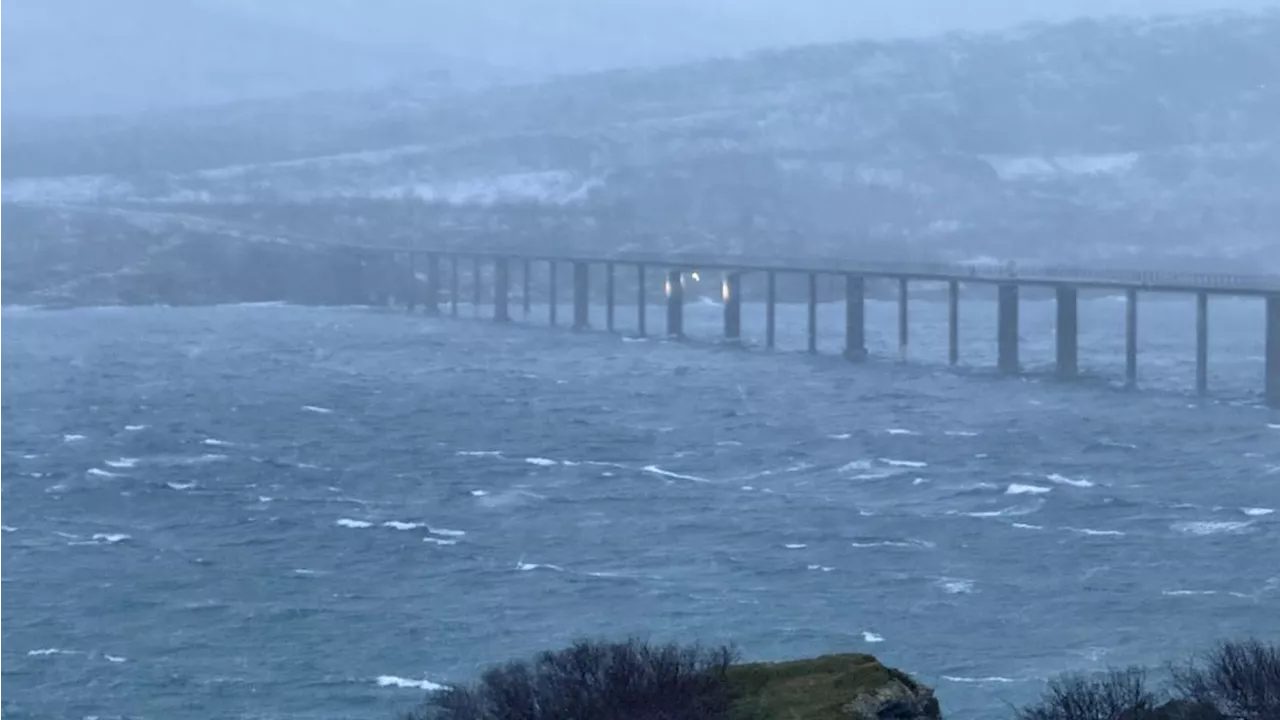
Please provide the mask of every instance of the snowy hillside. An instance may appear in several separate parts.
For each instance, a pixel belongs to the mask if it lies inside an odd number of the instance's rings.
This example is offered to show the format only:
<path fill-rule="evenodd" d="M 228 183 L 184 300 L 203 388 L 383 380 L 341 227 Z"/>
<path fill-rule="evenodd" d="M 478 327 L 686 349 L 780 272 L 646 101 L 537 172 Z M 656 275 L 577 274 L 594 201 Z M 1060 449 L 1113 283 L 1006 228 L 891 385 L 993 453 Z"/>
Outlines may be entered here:
<path fill-rule="evenodd" d="M 6 132 L 3 200 L 32 207 L 95 204 L 143 206 L 319 239 L 370 242 L 409 237 L 425 243 L 442 234 L 558 244 L 733 247 L 745 250 L 927 256 L 956 260 L 976 255 L 1124 265 L 1185 265 L 1280 270 L 1280 122 L 1280 12 L 1047 24 L 994 35 L 955 35 L 927 40 L 814 46 L 652 70 L 618 71 L 473 92 L 331 94 L 92 124 L 71 123 Z"/>

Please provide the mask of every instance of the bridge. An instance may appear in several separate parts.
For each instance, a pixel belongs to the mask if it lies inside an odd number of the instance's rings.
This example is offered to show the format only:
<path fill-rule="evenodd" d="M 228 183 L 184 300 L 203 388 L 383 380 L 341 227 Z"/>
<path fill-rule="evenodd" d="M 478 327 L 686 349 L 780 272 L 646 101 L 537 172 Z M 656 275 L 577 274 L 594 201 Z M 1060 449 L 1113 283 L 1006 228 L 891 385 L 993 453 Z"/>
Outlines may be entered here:
<path fill-rule="evenodd" d="M 779 276 L 800 276 L 807 281 L 807 348 L 816 354 L 820 281 L 839 287 L 845 307 L 844 357 L 851 361 L 867 360 L 865 310 L 868 279 L 896 284 L 898 341 L 901 359 L 905 361 L 909 334 L 908 287 L 913 282 L 943 283 L 947 286 L 949 364 L 959 363 L 960 288 L 964 285 L 994 285 L 997 299 L 997 370 L 1013 376 L 1019 373 L 1019 293 L 1025 287 L 1052 294 L 1056 304 L 1055 373 L 1064 380 L 1078 376 L 1078 296 L 1081 289 L 1122 293 L 1125 297 L 1125 384 L 1135 388 L 1138 376 L 1138 305 L 1140 293 L 1181 293 L 1196 297 L 1196 392 L 1208 393 L 1208 305 L 1210 296 L 1254 296 L 1265 302 L 1265 362 L 1263 393 L 1269 404 L 1280 407 L 1280 275 L 1235 275 L 1187 272 L 1088 269 L 1059 266 L 976 265 L 933 263 L 864 262 L 846 258 L 795 259 L 678 253 L 630 253 L 596 254 L 535 252 L 526 248 L 440 249 L 359 246 L 345 249 L 358 255 L 360 293 L 365 297 L 400 300 L 412 311 L 420 303 L 428 314 L 439 314 L 443 303 L 455 317 L 462 299 L 461 274 L 468 269 L 473 306 L 491 306 L 494 321 L 510 322 L 513 277 L 518 266 L 519 297 L 527 317 L 535 290 L 535 265 L 547 267 L 545 293 L 549 324 L 557 324 L 560 267 L 571 271 L 572 328 L 584 330 L 590 326 L 592 268 L 603 269 L 606 330 L 615 331 L 619 270 L 633 274 L 637 333 L 643 337 L 650 330 L 647 315 L 651 292 L 645 276 L 651 269 L 662 276 L 666 335 L 684 338 L 684 310 L 687 280 L 694 272 L 720 272 L 724 339 L 740 340 L 744 275 L 765 277 L 765 346 L 775 347 Z M 485 288 L 485 270 L 489 270 L 489 288 Z"/>

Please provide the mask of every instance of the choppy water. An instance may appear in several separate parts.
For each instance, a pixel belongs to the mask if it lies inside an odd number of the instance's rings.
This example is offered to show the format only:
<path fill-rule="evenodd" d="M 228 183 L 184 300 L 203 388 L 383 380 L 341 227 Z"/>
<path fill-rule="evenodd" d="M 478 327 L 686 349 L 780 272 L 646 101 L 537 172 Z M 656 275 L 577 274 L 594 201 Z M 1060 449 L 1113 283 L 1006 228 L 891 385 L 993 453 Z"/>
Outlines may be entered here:
<path fill-rule="evenodd" d="M 9 718 L 389 718 L 415 701 L 428 683 L 468 678 L 486 664 L 597 634 L 734 642 L 751 658 L 777 658 L 833 651 L 870 650 L 936 685 L 950 718 L 999 717 L 1054 673 L 1133 662 L 1158 663 L 1225 635 L 1280 635 L 1280 414 L 1253 404 L 1261 372 L 1261 310 L 1248 302 L 1214 304 L 1214 401 L 1200 403 L 1180 392 L 1192 383 L 1192 315 L 1189 301 L 1144 304 L 1142 371 L 1151 390 L 1134 395 L 1107 387 L 1122 371 L 1122 304 L 1102 298 L 1082 305 L 1082 366 L 1103 379 L 1073 386 L 946 372 L 942 305 L 913 306 L 913 367 L 730 349 L 417 317 L 386 311 L 281 307 L 5 311 L 3 318 L 3 699 Z M 975 301 L 965 305 L 965 361 L 992 364 L 994 306 Z M 1052 305 L 1026 303 L 1024 361 L 1033 369 L 1050 361 Z M 892 305 L 872 302 L 872 350 L 896 352 Z M 783 308 L 781 346 L 803 346 L 803 308 Z M 692 334 L 713 336 L 719 308 L 691 306 Z M 823 307 L 824 349 L 837 350 L 841 308 Z M 752 308 L 746 330 L 758 337 L 760 308 Z"/>

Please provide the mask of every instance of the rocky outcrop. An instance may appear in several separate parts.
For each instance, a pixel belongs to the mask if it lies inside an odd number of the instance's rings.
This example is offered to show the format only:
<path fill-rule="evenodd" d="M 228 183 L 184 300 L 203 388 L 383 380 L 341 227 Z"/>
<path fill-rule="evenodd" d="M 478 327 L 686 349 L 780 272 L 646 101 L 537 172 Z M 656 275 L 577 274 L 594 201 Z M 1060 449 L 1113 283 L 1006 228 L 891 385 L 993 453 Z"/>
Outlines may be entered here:
<path fill-rule="evenodd" d="M 737 665 L 728 669 L 728 677 L 735 700 L 735 712 L 746 720 L 939 720 L 941 716 L 939 704 L 932 690 L 898 670 L 884 666 L 874 656 L 863 654 L 840 654 L 778 663 L 757 663 Z"/>

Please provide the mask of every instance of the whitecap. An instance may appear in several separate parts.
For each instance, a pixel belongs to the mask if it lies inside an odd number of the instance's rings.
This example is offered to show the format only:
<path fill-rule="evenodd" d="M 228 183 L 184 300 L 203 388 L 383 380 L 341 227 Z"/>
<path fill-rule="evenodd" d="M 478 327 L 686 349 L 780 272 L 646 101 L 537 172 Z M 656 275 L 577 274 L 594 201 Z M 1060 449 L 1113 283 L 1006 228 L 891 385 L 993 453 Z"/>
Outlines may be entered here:
<path fill-rule="evenodd" d="M 149 426 L 142 424 L 133 424 L 131 425 L 125 425 L 124 428 L 127 431 L 134 432 L 139 431 L 144 429 Z"/>
<path fill-rule="evenodd" d="M 231 446 L 232 443 L 218 439 L 214 438 L 206 438 L 201 442 L 205 445 L 212 446 Z"/>
<path fill-rule="evenodd" d="M 968 517 L 979 518 L 1004 517 L 1025 515 L 1035 513 L 1043 506 L 1043 500 L 1038 500 L 1035 504 L 1031 505 L 1013 506 L 1009 506 L 995 510 L 987 511 L 977 511 L 965 513 Z"/>
<path fill-rule="evenodd" d="M 1257 517 L 1269 515 L 1276 511 L 1272 508 L 1252 507 L 1241 508 L 1241 510 L 1244 514 L 1251 517 Z"/>
<path fill-rule="evenodd" d="M 471 496 L 478 497 L 482 497 L 488 495 L 488 491 L 483 490 L 479 489 L 474 489 L 469 491 Z"/>
<path fill-rule="evenodd" d="M 825 572 L 830 572 L 834 570 L 834 568 L 830 566 L 826 566 L 815 564 L 811 564 L 806 566 L 808 570 L 818 571 Z"/>
<path fill-rule="evenodd" d="M 1174 531 L 1189 535 L 1202 536 L 1220 534 L 1239 533 L 1245 531 L 1252 525 L 1252 521 L 1187 521 L 1174 523 L 1171 527 Z"/>
<path fill-rule="evenodd" d="M 1011 483 L 1005 491 L 1005 495 L 1038 494 L 1049 493 L 1053 489 L 1039 486 L 1015 483 Z"/>
<path fill-rule="evenodd" d="M 1209 596 L 1221 594 L 1244 599 L 1252 599 L 1254 596 L 1236 591 L 1200 590 L 1177 589 L 1162 591 L 1161 595 L 1168 596 Z"/>
<path fill-rule="evenodd" d="M 744 491 L 754 491 L 756 487 L 749 485 L 744 485 L 740 487 Z"/>
<path fill-rule="evenodd" d="M 501 456 L 501 451 L 491 451 L 484 450 L 480 451 L 456 451 L 455 456 L 476 457 L 497 457 Z"/>
<path fill-rule="evenodd" d="M 1078 487 L 1091 487 L 1095 484 L 1089 480 L 1081 479 L 1072 479 L 1057 473 L 1053 473 L 1046 476 L 1046 479 L 1053 483 Z"/>
<path fill-rule="evenodd" d="M 71 655 L 82 654 L 81 652 L 72 650 L 66 650 L 58 648 L 43 648 L 41 649 L 31 650 L 26 653 L 29 656 L 41 656 L 64 655 Z"/>
<path fill-rule="evenodd" d="M 944 435 L 956 437 L 976 437 L 979 433 L 975 431 L 959 430 L 944 431 Z"/>
<path fill-rule="evenodd" d="M 72 433 L 70 434 L 64 434 L 63 437 L 64 442 L 75 442 L 85 440 L 86 436 L 82 434 L 76 434 Z"/>
<path fill-rule="evenodd" d="M 1000 676 L 970 677 L 955 676 L 942 675 L 942 679 L 952 682 L 961 683 L 971 683 L 984 684 L 1001 683 L 999 684 L 1018 682 L 1014 679 Z"/>
<path fill-rule="evenodd" d="M 1269 429 L 1273 429 L 1280 430 L 1280 423 L 1268 423 L 1267 426 Z"/>
<path fill-rule="evenodd" d="M 12 526 L 4 525 L 0 525 L 0 531 L 5 532 L 16 532 L 17 528 Z"/>
<path fill-rule="evenodd" d="M 426 527 L 425 523 L 397 521 L 386 521 L 381 524 L 384 527 L 403 531 L 416 529 Z"/>
<path fill-rule="evenodd" d="M 135 467 L 138 462 L 138 458 L 131 458 L 123 457 L 118 459 L 104 461 L 104 464 L 110 467 L 119 469 Z"/>
<path fill-rule="evenodd" d="M 189 490 L 197 486 L 195 482 L 182 483 L 176 482 L 167 482 L 166 485 L 170 488 L 177 491 Z"/>
<path fill-rule="evenodd" d="M 807 545 L 802 543 L 788 543 L 783 546 L 784 548 L 789 549 L 803 549 L 807 547 Z"/>
<path fill-rule="evenodd" d="M 655 465 L 649 465 L 642 468 L 643 471 L 669 478 L 687 480 L 695 482 L 706 483 L 712 482 L 710 480 L 701 477 L 673 472 L 661 468 Z"/>
<path fill-rule="evenodd" d="M 266 503 L 273 502 L 274 498 L 267 496 L 258 496 L 257 498 L 258 502 L 262 503 Z"/>
<path fill-rule="evenodd" d="M 379 687 L 394 687 L 396 688 L 435 691 L 446 689 L 446 686 L 425 679 L 415 680 L 396 676 L 386 675 L 376 677 L 376 682 Z"/>
<path fill-rule="evenodd" d="M 531 571 L 540 569 L 544 569 L 563 572 L 565 568 L 551 564 L 546 564 L 528 563 L 521 561 L 516 564 L 516 569 L 522 571 Z"/>
<path fill-rule="evenodd" d="M 123 475 L 98 468 L 90 468 L 86 474 L 94 477 L 113 478 L 123 477 L 121 476 Z"/>
<path fill-rule="evenodd" d="M 1086 528 L 1066 527 L 1065 530 L 1076 533 L 1088 536 L 1125 536 L 1125 532 L 1117 530 L 1102 530 Z"/>
<path fill-rule="evenodd" d="M 127 661 L 127 659 L 121 656 L 117 656 L 108 654 L 104 654 L 104 658 L 108 661 L 114 663 L 123 663 Z"/>
<path fill-rule="evenodd" d="M 96 533 L 91 536 L 92 540 L 99 544 L 116 544 L 131 539 L 131 535 L 120 533 Z"/>
<path fill-rule="evenodd" d="M 627 343 L 640 343 L 647 342 L 648 338 L 643 337 L 629 336 L 622 336 L 621 341 Z"/>
<path fill-rule="evenodd" d="M 321 414 L 329 414 L 333 413 L 333 409 L 317 406 L 309 405 L 305 405 L 300 408 L 304 411 Z"/>
<path fill-rule="evenodd" d="M 893 435 L 920 435 L 919 432 L 903 428 L 889 428 L 885 430 L 886 434 Z"/>
<path fill-rule="evenodd" d="M 945 592 L 949 594 L 965 594 L 972 593 L 975 584 L 973 580 L 965 579 L 942 578 L 938 580 L 936 584 Z"/>
<path fill-rule="evenodd" d="M 373 523 L 367 521 L 344 518 L 340 518 L 335 523 L 336 525 L 348 528 L 359 529 L 372 527 Z"/>
<path fill-rule="evenodd" d="M 42 456 L 40 454 L 32 453 L 24 453 L 21 457 L 28 460 L 36 459 Z"/>
<path fill-rule="evenodd" d="M 825 437 L 835 440 L 846 440 L 851 438 L 853 436 L 849 433 L 840 433 L 836 434 L 830 434 Z"/>
<path fill-rule="evenodd" d="M 448 537 L 460 537 L 466 535 L 466 531 L 441 528 L 428 527 L 428 532 L 432 534 L 445 536 Z"/>
<path fill-rule="evenodd" d="M 422 540 L 424 542 L 442 546 L 449 546 L 456 545 L 458 541 L 451 539 L 444 539 L 432 537 L 423 537 Z"/>
<path fill-rule="evenodd" d="M 922 477 L 918 477 L 913 480 L 913 485 L 921 485 L 930 482 L 928 479 Z"/>
<path fill-rule="evenodd" d="M 715 446 L 728 447 L 732 447 L 741 446 L 743 443 L 739 441 L 729 440 L 724 441 L 717 441 Z"/>
<path fill-rule="evenodd" d="M 1012 523 L 1012 527 L 1022 529 L 1035 530 L 1039 530 L 1043 529 L 1043 526 L 1039 525 L 1023 523 Z"/>
<path fill-rule="evenodd" d="M 560 464 L 557 461 L 546 458 L 538 457 L 528 457 L 523 460 L 529 464 L 539 466 L 552 466 Z"/>
<path fill-rule="evenodd" d="M 868 460 L 854 460 L 838 468 L 837 472 L 845 473 L 860 470 L 867 470 L 871 468 L 871 462 Z"/>
<path fill-rule="evenodd" d="M 923 461 L 901 460 L 886 458 L 879 458 L 880 462 L 895 467 L 918 468 L 923 468 L 928 466 L 928 463 Z"/>
<path fill-rule="evenodd" d="M 870 643 L 877 643 L 884 642 L 883 636 L 870 631 L 863 631 L 862 635 L 865 642 Z"/>
<path fill-rule="evenodd" d="M 851 546 L 857 548 L 894 547 L 908 548 L 931 549 L 935 547 L 934 543 L 929 541 L 914 539 L 908 539 L 904 540 L 868 540 L 851 542 Z"/>

